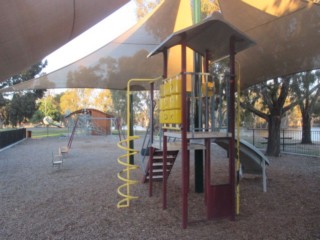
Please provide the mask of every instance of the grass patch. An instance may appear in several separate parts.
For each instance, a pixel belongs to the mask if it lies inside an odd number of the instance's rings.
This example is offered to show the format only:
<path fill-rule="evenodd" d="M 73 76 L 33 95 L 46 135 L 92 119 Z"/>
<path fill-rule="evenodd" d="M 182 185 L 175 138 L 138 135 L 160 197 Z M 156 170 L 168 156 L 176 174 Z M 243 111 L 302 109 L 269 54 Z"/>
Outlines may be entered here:
<path fill-rule="evenodd" d="M 48 129 L 44 127 L 45 128 L 28 128 L 27 131 L 31 131 L 32 133 L 32 138 L 36 138 L 53 137 L 66 136 L 68 132 L 68 129 L 66 128 L 53 128 L 49 127 Z"/>

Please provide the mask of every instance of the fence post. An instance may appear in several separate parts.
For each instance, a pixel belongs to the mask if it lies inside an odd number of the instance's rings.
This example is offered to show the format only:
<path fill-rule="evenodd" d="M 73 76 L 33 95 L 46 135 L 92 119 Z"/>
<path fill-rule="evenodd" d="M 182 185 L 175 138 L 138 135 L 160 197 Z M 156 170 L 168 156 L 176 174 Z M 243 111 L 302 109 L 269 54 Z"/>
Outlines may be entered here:
<path fill-rule="evenodd" d="M 282 133 L 284 134 L 282 134 L 283 142 L 283 153 L 285 150 L 285 131 L 284 128 Z"/>
<path fill-rule="evenodd" d="M 252 140 L 254 147 L 255 145 L 255 129 L 253 127 L 252 131 L 253 129 L 253 142 Z"/>

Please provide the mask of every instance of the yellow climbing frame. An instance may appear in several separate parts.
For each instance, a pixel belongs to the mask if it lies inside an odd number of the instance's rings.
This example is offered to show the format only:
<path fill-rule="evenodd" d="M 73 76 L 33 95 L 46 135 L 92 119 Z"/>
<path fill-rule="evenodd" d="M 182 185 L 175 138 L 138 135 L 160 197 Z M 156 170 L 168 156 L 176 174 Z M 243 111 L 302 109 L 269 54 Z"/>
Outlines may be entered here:
<path fill-rule="evenodd" d="M 118 142 L 117 146 L 121 149 L 125 150 L 126 153 L 118 157 L 118 163 L 125 167 L 122 171 L 118 173 L 117 177 L 124 183 L 118 187 L 117 192 L 122 198 L 117 205 L 118 208 L 129 207 L 130 205 L 130 201 L 139 198 L 136 196 L 131 195 L 130 186 L 139 183 L 139 181 L 131 179 L 131 171 L 138 169 L 138 165 L 130 164 L 130 157 L 140 152 L 134 149 L 131 149 L 129 144 L 130 142 L 139 138 L 139 136 L 130 136 L 130 123 L 131 125 L 130 118 L 131 118 L 130 113 L 130 107 L 131 103 L 130 96 L 132 94 L 130 89 L 131 83 L 136 82 L 152 83 L 162 79 L 163 78 L 159 77 L 154 79 L 130 79 L 127 84 L 127 138 L 119 142 Z"/>

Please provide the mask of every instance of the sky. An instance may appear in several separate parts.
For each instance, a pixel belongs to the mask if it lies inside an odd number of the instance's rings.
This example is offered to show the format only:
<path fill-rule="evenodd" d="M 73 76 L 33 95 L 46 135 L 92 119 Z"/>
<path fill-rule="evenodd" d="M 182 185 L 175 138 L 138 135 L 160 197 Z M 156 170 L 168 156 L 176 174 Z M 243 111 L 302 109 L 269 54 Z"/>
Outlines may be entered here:
<path fill-rule="evenodd" d="M 121 8 L 97 24 L 68 43 L 44 58 L 48 61 L 48 65 L 42 72 L 48 73 L 52 72 L 76 61 L 84 57 L 105 45 L 112 40 L 127 30 L 131 27 L 137 22 L 136 15 L 136 5 L 133 0 Z"/>

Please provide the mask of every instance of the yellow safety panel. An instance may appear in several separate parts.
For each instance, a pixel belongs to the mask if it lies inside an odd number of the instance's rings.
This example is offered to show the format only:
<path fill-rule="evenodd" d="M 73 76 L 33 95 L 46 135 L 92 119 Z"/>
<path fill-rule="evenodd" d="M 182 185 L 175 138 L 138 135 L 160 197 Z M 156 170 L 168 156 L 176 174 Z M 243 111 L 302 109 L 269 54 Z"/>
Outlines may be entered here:
<path fill-rule="evenodd" d="M 171 95 L 170 98 L 170 109 L 181 109 L 181 95 L 178 95 L 174 94 L 176 95 Z"/>
<path fill-rule="evenodd" d="M 181 86 L 181 79 L 172 79 L 171 82 L 171 94 L 181 94 L 182 89 Z"/>

